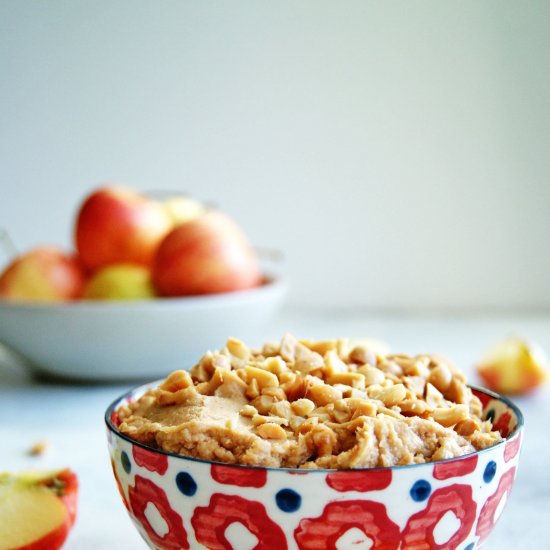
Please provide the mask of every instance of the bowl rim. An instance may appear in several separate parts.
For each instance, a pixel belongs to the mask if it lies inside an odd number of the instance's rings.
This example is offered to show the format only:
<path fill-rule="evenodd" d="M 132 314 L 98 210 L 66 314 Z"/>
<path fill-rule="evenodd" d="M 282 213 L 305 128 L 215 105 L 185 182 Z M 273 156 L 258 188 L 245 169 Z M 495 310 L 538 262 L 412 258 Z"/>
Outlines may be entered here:
<path fill-rule="evenodd" d="M 98 300 L 80 299 L 68 301 L 40 301 L 8 300 L 0 298 L 0 310 L 64 312 L 103 312 L 126 311 L 131 312 L 174 309 L 220 308 L 281 294 L 287 290 L 288 284 L 286 278 L 279 274 L 264 273 L 262 284 L 252 288 L 212 294 L 175 297 L 158 297 L 135 300 Z"/>
<path fill-rule="evenodd" d="M 475 455 L 483 455 L 505 444 L 523 431 L 525 424 L 524 417 L 518 406 L 507 397 L 477 385 L 468 384 L 469 388 L 485 394 L 502 402 L 514 412 L 518 423 L 514 430 L 499 442 L 486 448 L 463 455 L 442 460 L 421 463 L 369 468 L 332 469 L 322 468 L 317 469 L 291 468 L 282 468 L 252 465 L 247 465 L 195 458 L 151 447 L 133 439 L 126 435 L 121 433 L 112 422 L 111 418 L 116 408 L 130 397 L 140 396 L 148 390 L 160 384 L 164 379 L 160 379 L 133 387 L 115 400 L 107 407 L 104 418 L 107 429 L 116 436 L 145 450 L 176 458 L 209 465 L 218 465 L 248 470 L 252 469 L 269 471 L 299 473 L 303 474 L 316 472 L 321 473 L 348 472 L 364 472 L 386 470 L 399 470 L 422 467 L 428 465 L 441 464 L 466 459 Z"/>

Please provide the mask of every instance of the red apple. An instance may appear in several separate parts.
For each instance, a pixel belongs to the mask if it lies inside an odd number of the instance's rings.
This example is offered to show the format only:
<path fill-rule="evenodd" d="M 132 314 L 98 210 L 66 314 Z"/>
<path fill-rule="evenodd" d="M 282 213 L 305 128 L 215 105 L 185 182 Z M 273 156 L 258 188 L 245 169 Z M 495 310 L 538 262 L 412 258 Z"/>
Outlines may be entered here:
<path fill-rule="evenodd" d="M 211 211 L 198 218 L 175 227 L 160 244 L 153 265 L 153 283 L 161 296 L 171 296 L 196 295 L 233 291 L 257 286 L 261 280 L 259 264 L 255 253 L 245 236 L 235 222 L 220 212 Z"/>
<path fill-rule="evenodd" d="M 87 197 L 81 207 L 76 220 L 75 237 L 76 247 L 83 263 L 88 269 L 93 270 L 114 263 L 134 263 L 149 266 L 159 243 L 172 227 L 173 223 L 168 212 L 162 204 L 125 187 L 114 186 L 100 188 Z"/>
<path fill-rule="evenodd" d="M 83 289 L 85 278 L 83 269 L 79 261 L 74 257 L 54 247 L 46 246 L 40 246 L 16 258 L 5 270 L 0 277 L 0 297 L 11 300 L 28 300 L 45 301 L 68 300 L 80 297 Z"/>
<path fill-rule="evenodd" d="M 75 521 L 77 505 L 78 483 L 76 475 L 69 469 L 56 472 L 36 472 L 18 475 L 0 474 L 0 550 L 57 550 L 62 547 Z"/>

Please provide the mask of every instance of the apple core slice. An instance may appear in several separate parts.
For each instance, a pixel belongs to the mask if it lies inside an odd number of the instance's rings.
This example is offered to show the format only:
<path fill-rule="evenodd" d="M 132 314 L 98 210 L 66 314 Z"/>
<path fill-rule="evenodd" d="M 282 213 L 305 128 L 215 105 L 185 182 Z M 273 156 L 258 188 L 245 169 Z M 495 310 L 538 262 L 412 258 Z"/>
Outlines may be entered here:
<path fill-rule="evenodd" d="M 0 486 L 0 550 L 55 550 L 61 547 L 66 537 L 70 527 L 69 514 L 62 501 L 50 489 L 40 486 L 22 486 L 18 484 L 6 487 Z"/>

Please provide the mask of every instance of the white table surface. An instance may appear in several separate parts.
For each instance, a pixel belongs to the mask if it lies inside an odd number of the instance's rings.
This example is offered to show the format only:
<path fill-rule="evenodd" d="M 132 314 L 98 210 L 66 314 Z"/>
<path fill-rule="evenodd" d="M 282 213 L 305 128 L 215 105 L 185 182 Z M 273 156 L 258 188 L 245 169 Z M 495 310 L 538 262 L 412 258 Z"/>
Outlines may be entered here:
<path fill-rule="evenodd" d="M 68 550 L 145 550 L 146 546 L 138 535 L 121 504 L 111 472 L 106 443 L 103 415 L 108 404 L 136 383 L 94 386 L 46 383 L 35 380 L 12 355 L 0 347 L 0 470 L 71 467 L 78 473 L 81 484 L 77 522 L 64 548 Z M 392 350 L 412 353 L 438 352 L 447 356 L 467 372 L 471 381 L 476 382 L 472 364 L 489 345 L 510 334 L 522 335 L 535 341 L 550 353 L 550 315 L 508 314 L 504 315 L 450 316 L 377 315 L 346 311 L 303 311 L 287 309 L 274 320 L 266 331 L 266 339 L 273 339 L 288 331 L 302 338 L 356 337 L 369 336 L 379 338 L 389 343 Z M 488 550 L 550 548 L 550 437 L 548 427 L 550 415 L 550 384 L 529 396 L 516 399 L 526 418 L 526 429 L 518 477 L 513 491 L 502 517 L 484 547 Z M 38 440 L 47 440 L 49 448 L 42 457 L 29 457 L 26 451 Z"/>

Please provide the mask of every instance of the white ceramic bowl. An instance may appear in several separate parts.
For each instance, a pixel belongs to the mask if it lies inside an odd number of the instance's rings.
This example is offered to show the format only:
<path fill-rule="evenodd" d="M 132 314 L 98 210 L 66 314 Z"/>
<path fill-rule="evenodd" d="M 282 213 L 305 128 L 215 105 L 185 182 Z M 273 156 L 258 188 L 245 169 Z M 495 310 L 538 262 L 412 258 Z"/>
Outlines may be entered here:
<path fill-rule="evenodd" d="M 282 301 L 286 288 L 285 282 L 281 278 L 269 280 L 257 289 L 197 297 L 167 298 L 140 301 L 114 302 L 79 301 L 68 303 L 31 303 L 0 301 L 0 342 L 21 355 L 33 370 L 52 376 L 85 381 L 104 381 L 149 379 L 165 375 L 174 369 L 191 367 L 209 349 L 218 348 L 230 336 L 252 341 L 264 333 L 263 329 Z"/>

